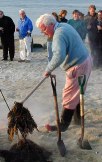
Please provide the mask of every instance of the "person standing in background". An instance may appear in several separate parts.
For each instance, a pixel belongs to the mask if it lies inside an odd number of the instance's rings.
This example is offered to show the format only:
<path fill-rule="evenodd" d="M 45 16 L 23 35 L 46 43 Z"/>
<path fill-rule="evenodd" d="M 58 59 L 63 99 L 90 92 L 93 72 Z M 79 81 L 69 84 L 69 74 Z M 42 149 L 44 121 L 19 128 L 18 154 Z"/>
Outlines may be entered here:
<path fill-rule="evenodd" d="M 55 18 L 58 23 L 59 21 L 59 17 L 57 13 L 56 12 L 52 12 L 52 14 Z"/>
<path fill-rule="evenodd" d="M 59 14 L 59 22 L 63 22 L 66 23 L 69 21 L 65 18 L 67 14 L 67 10 L 61 10 L 61 12 Z"/>
<path fill-rule="evenodd" d="M 14 22 L 13 21 L 10 17 L 4 15 L 3 11 L 0 11 L 0 34 L 1 40 L 3 51 L 3 59 L 1 60 L 6 61 L 8 60 L 8 52 L 9 50 L 10 61 L 13 61 L 14 56 L 15 52 L 14 38 L 15 26 Z"/>
<path fill-rule="evenodd" d="M 86 26 L 84 20 L 80 19 L 80 11 L 76 10 L 74 10 L 72 14 L 73 18 L 68 21 L 68 25 L 69 23 L 79 34 L 83 41 L 85 40 L 87 31 Z"/>
<path fill-rule="evenodd" d="M 84 13 L 83 13 L 79 11 L 79 18 L 80 20 L 84 20 Z"/>
<path fill-rule="evenodd" d="M 97 18 L 96 8 L 95 5 L 91 5 L 90 4 L 88 13 L 84 18 L 86 24 L 88 37 L 89 44 L 90 48 L 91 54 L 92 55 L 94 64 L 95 64 L 97 55 L 97 50 L 96 46 L 97 42 L 96 43 L 97 31 L 97 26 L 95 25 Z"/>
<path fill-rule="evenodd" d="M 31 45 L 32 39 L 31 35 L 33 28 L 32 21 L 27 17 L 25 12 L 24 9 L 20 9 L 22 10 L 19 10 L 20 20 L 18 22 L 18 28 L 17 26 L 16 30 L 19 34 L 20 50 L 20 58 L 19 62 L 30 62 L 31 58 Z"/>
<path fill-rule="evenodd" d="M 98 32 L 97 30 L 97 33 L 96 41 L 97 43 L 97 66 L 102 66 L 102 10 L 99 10 L 98 13 L 98 17 L 96 23 Z"/>

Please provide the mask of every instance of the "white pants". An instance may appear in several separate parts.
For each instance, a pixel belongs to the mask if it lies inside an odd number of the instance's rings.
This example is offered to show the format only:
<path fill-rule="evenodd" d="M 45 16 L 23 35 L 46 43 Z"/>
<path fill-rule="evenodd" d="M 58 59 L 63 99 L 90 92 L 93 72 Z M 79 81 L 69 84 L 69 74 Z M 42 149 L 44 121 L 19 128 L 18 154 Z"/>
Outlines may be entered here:
<path fill-rule="evenodd" d="M 31 60 L 31 47 L 32 37 L 28 36 L 30 37 L 26 36 L 24 39 L 20 39 L 19 43 L 20 41 L 20 59 L 23 60 Z"/>

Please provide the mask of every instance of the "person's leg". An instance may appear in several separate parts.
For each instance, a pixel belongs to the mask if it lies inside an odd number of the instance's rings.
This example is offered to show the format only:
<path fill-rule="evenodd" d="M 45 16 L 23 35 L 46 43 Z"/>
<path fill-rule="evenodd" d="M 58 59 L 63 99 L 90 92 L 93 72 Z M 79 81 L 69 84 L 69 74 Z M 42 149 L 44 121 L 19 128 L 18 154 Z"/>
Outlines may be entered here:
<path fill-rule="evenodd" d="M 98 47 L 94 45 L 93 50 L 93 63 L 95 67 L 98 67 L 99 65 L 99 52 Z"/>
<path fill-rule="evenodd" d="M 91 72 L 92 64 L 92 60 L 90 57 L 80 65 L 75 67 L 68 70 L 66 74 L 66 82 L 65 87 L 63 91 L 63 104 L 62 102 L 63 108 L 61 118 L 61 122 L 64 126 L 65 124 L 65 130 L 63 125 L 63 128 L 64 132 L 68 127 L 69 126 L 72 119 L 73 113 L 74 115 L 74 120 L 76 124 L 80 124 L 81 123 L 80 110 L 80 104 L 79 102 L 80 98 L 80 94 L 78 81 L 78 77 L 82 75 L 85 75 L 86 77 L 86 83 L 84 88 L 86 89 L 87 82 Z M 73 112 L 70 111 L 72 110 Z"/>
<path fill-rule="evenodd" d="M 66 81 L 65 86 L 63 90 L 62 101 L 63 101 L 62 103 L 63 107 L 61 115 L 60 126 L 61 131 L 63 132 L 67 130 L 71 122 L 76 106 L 79 102 L 79 87 L 77 78 L 76 73 L 76 69 L 73 67 L 69 69 L 66 73 Z M 53 131 L 57 130 L 57 126 L 55 125 L 52 126 L 51 124 L 50 128 L 48 124 L 47 127 L 47 128 L 49 131 Z"/>
<path fill-rule="evenodd" d="M 19 42 L 20 48 L 19 46 L 20 50 L 19 48 L 20 53 L 20 57 L 21 61 L 25 61 L 26 58 L 25 53 L 25 44 L 24 39 L 20 39 Z"/>
<path fill-rule="evenodd" d="M 78 77 L 82 75 L 85 75 L 86 77 L 86 82 L 84 88 L 84 90 L 86 90 L 86 86 L 87 86 L 88 79 L 90 75 L 92 67 L 92 58 L 90 57 L 80 65 L 76 67 L 69 70 L 68 70 L 67 74 L 65 87 L 63 93 L 63 103 L 62 103 L 64 108 L 69 109 L 74 109 L 74 120 L 75 124 L 79 124 L 81 123 L 80 110 L 80 101 L 79 103 L 80 98 L 80 94 L 78 81 Z"/>
<path fill-rule="evenodd" d="M 74 110 L 64 109 L 63 109 L 61 114 L 60 127 L 61 132 L 62 132 L 66 131 L 70 124 L 72 119 L 73 113 L 74 115 Z M 57 131 L 57 125 L 51 125 L 47 124 L 46 126 L 45 124 L 46 129 L 49 131 Z"/>
<path fill-rule="evenodd" d="M 99 65 L 102 66 L 102 45 L 101 48 L 99 50 Z"/>
<path fill-rule="evenodd" d="M 66 73 L 66 81 L 65 86 L 63 92 L 63 97 L 62 101 L 63 101 L 62 103 L 63 107 L 61 115 L 60 127 L 62 132 L 67 130 L 71 122 L 73 115 L 75 111 L 77 112 L 77 116 L 80 120 L 80 107 L 79 103 L 80 97 L 80 93 L 78 81 L 78 77 L 82 75 L 85 75 L 86 76 L 86 80 L 85 89 L 86 89 L 87 82 L 91 72 L 92 65 L 92 61 L 90 57 L 88 59 L 84 61 L 85 62 L 80 65 L 75 67 L 70 68 Z M 55 125 L 46 125 L 47 130 L 50 131 L 55 131 L 57 130 L 57 126 Z"/>
<path fill-rule="evenodd" d="M 5 39 L 4 37 L 2 38 L 1 36 L 1 40 L 3 51 L 3 60 L 7 60 L 8 58 L 8 40 L 5 36 Z"/>
<path fill-rule="evenodd" d="M 74 110 L 68 109 L 63 109 L 61 115 L 61 119 L 60 123 L 61 131 L 63 132 L 67 130 L 71 122 L 74 112 Z"/>
<path fill-rule="evenodd" d="M 74 112 L 74 117 L 73 115 L 74 119 L 74 124 L 79 125 L 81 124 L 81 120 L 80 111 L 80 102 L 76 107 L 75 111 Z"/>
<path fill-rule="evenodd" d="M 97 52 L 98 62 L 98 66 L 97 64 L 98 67 L 102 66 L 102 48 L 97 48 Z"/>
<path fill-rule="evenodd" d="M 63 107 L 61 117 L 61 127 L 62 131 L 66 131 L 68 128 L 72 120 L 72 118 L 73 116 L 78 103 L 79 103 L 79 89 L 78 80 L 76 74 L 76 69 L 72 68 L 66 72 L 66 83 L 64 88 L 63 91 L 62 101 L 63 101 L 62 103 Z"/>
<path fill-rule="evenodd" d="M 52 50 L 52 41 L 47 41 L 47 48 L 48 58 L 48 62 L 50 62 L 52 58 L 53 55 Z"/>
<path fill-rule="evenodd" d="M 96 67 L 98 63 L 97 49 L 96 46 L 95 39 L 94 41 L 92 37 L 88 37 L 89 41 L 90 52 L 93 59 L 93 65 Z"/>
<path fill-rule="evenodd" d="M 25 37 L 24 42 L 25 40 L 26 53 L 26 60 L 29 61 L 31 60 L 31 43 L 32 39 L 29 35 L 29 37 Z"/>
<path fill-rule="evenodd" d="M 15 51 L 14 38 L 14 35 L 12 35 L 9 40 L 9 51 L 10 59 L 12 62 L 14 57 Z"/>

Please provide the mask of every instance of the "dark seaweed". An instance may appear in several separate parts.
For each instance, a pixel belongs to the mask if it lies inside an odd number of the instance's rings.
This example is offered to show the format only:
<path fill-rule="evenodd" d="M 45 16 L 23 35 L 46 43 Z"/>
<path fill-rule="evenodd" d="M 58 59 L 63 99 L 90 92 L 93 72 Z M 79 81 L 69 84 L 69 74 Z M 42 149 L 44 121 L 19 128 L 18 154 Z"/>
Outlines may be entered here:
<path fill-rule="evenodd" d="M 32 134 L 34 129 L 37 129 L 37 125 L 33 118 L 32 117 L 28 109 L 22 106 L 24 105 L 21 103 L 15 102 L 15 103 L 12 109 L 8 114 L 8 131 L 9 139 L 12 140 L 13 140 L 14 134 L 18 134 L 18 130 L 19 130 L 23 138 L 26 138 L 28 134 L 28 133 Z"/>

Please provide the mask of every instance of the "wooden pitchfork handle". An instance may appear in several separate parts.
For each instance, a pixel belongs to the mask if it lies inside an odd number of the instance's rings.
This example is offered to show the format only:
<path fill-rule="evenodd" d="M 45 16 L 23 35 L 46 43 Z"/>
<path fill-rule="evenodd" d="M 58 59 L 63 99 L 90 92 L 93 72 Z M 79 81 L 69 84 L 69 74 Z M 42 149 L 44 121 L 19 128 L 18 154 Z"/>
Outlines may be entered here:
<path fill-rule="evenodd" d="M 7 106 L 7 107 L 9 110 L 10 112 L 10 108 L 5 98 L 1 89 L 0 90 L 1 94 Z"/>
<path fill-rule="evenodd" d="M 59 113 L 58 108 L 57 96 L 56 87 L 56 76 L 54 75 L 50 75 L 52 88 L 53 92 L 54 99 L 55 103 L 54 101 L 55 105 L 56 119 L 57 124 L 58 136 L 58 141 L 61 141 L 61 136 L 60 123 Z"/>
<path fill-rule="evenodd" d="M 80 90 L 80 108 L 81 122 L 81 138 L 83 141 L 84 135 L 84 87 L 86 80 L 86 76 L 84 75 L 82 75 L 78 77 L 78 79 Z"/>
<path fill-rule="evenodd" d="M 21 103 L 23 104 L 34 92 L 37 88 L 38 89 L 39 86 L 45 81 L 47 77 L 44 77 L 35 87 L 26 97 Z"/>

